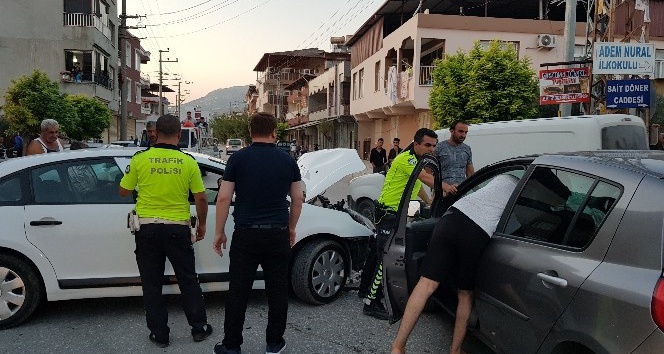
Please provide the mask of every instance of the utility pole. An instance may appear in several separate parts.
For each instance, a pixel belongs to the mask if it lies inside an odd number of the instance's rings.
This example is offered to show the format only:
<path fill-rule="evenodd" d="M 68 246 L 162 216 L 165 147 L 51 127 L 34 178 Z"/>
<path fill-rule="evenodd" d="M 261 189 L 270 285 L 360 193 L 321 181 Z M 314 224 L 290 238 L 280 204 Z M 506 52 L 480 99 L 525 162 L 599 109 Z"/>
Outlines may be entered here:
<path fill-rule="evenodd" d="M 569 62 L 574 61 L 574 54 L 576 31 L 576 12 L 577 0 L 566 0 L 565 23 L 564 31 L 565 47 L 565 52 L 564 61 Z M 561 116 L 571 116 L 572 103 L 565 103 L 560 105 Z M 571 64 L 569 68 L 574 67 Z"/>
<path fill-rule="evenodd" d="M 120 73 L 121 94 L 120 103 L 120 113 L 121 117 L 120 122 L 120 140 L 127 140 L 127 103 L 128 87 L 126 77 L 126 68 L 127 64 L 126 59 L 126 45 L 125 43 L 128 38 L 127 29 L 131 29 L 143 28 L 146 26 L 138 27 L 128 27 L 126 24 L 126 18 L 138 18 L 141 16 L 126 16 L 126 6 L 127 0 L 122 0 L 122 12 L 120 16 L 121 22 L 119 30 L 119 37 L 118 44 L 120 48 L 119 54 L 121 62 Z"/>
<path fill-rule="evenodd" d="M 175 60 L 171 60 L 167 58 L 167 60 L 162 60 L 162 53 L 166 53 L 170 51 L 168 47 L 166 50 L 159 50 L 159 116 L 164 116 L 162 98 L 163 94 L 162 92 L 163 72 L 162 63 L 167 62 L 178 62 L 178 61 L 177 57 Z"/>

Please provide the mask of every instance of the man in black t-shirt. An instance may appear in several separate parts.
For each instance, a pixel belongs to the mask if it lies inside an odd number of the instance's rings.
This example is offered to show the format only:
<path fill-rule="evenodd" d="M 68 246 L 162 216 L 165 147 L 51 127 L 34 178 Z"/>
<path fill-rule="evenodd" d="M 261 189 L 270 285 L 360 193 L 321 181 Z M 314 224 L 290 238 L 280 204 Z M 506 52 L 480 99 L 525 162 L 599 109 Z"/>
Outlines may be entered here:
<path fill-rule="evenodd" d="M 373 169 L 373 173 L 380 172 L 384 170 L 384 166 L 387 161 L 387 157 L 385 149 L 383 149 L 383 138 L 379 138 L 377 142 L 376 147 L 371 150 L 370 154 L 370 158 L 369 160 L 372 165 Z"/>
<path fill-rule="evenodd" d="M 252 144 L 231 155 L 228 160 L 217 200 L 214 249 L 221 257 L 228 241 L 224 229 L 233 195 L 235 193 L 233 217 L 235 222 L 229 268 L 230 279 L 229 296 L 225 307 L 224 340 L 215 346 L 214 353 L 239 352 L 243 341 L 242 333 L 247 303 L 258 265 L 262 265 L 268 297 L 268 321 L 266 333 L 266 353 L 280 353 L 285 346 L 284 334 L 287 321 L 288 299 L 288 274 L 290 253 L 296 237 L 295 229 L 305 200 L 300 172 L 295 160 L 275 145 L 276 135 L 276 118 L 269 113 L 256 113 L 251 117 L 250 126 Z M 265 178 L 270 175 L 270 183 L 265 183 Z M 290 210 L 287 195 L 291 197 Z"/>
<path fill-rule="evenodd" d="M 393 146 L 390 150 L 388 156 L 388 162 L 390 163 L 395 159 L 397 155 L 403 151 L 403 149 L 399 146 L 400 142 L 400 138 L 394 138 L 393 142 Z"/>

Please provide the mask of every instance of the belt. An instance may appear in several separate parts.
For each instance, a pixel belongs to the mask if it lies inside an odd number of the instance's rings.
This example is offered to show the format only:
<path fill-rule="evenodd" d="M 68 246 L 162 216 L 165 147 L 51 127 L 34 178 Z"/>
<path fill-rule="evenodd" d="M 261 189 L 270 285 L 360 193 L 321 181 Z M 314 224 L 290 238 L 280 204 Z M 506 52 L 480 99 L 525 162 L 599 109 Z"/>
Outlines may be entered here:
<path fill-rule="evenodd" d="M 143 224 L 156 224 L 181 225 L 185 225 L 189 226 L 190 225 L 189 221 L 183 220 L 179 221 L 169 220 L 157 218 L 139 218 L 141 226 Z"/>
<path fill-rule="evenodd" d="M 262 224 L 258 225 L 235 225 L 235 229 L 275 229 L 284 230 L 288 228 L 288 225 L 280 224 Z"/>

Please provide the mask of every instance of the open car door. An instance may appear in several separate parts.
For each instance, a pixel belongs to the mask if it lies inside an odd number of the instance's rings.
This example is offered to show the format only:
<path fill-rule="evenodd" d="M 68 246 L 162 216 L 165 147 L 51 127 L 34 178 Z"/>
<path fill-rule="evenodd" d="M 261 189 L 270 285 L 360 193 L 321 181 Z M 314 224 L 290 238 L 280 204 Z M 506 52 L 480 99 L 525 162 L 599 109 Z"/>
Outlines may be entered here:
<path fill-rule="evenodd" d="M 438 215 L 437 210 L 432 210 L 422 202 L 410 200 L 417 177 L 423 170 L 434 175 L 435 186 L 441 186 L 440 170 L 439 163 L 436 157 L 427 154 L 420 158 L 407 184 L 401 199 L 397 213 L 397 226 L 385 245 L 383 260 L 383 273 L 385 297 L 387 304 L 386 308 L 390 318 L 390 323 L 394 323 L 400 320 L 403 314 L 409 295 L 419 278 L 418 269 L 426 251 L 427 244 L 432 230 L 438 219 L 429 217 L 433 215 Z M 442 191 L 438 187 L 432 190 L 422 184 L 423 188 L 431 195 L 433 209 L 442 197 Z M 415 204 L 419 203 L 419 207 Z"/>

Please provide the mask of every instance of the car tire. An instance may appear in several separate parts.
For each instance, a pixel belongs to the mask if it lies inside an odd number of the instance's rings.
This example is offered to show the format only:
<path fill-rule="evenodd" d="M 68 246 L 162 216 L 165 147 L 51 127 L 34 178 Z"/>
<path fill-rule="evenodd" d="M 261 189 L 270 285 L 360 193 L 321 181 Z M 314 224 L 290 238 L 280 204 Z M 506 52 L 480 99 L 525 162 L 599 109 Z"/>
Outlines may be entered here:
<path fill-rule="evenodd" d="M 347 282 L 349 267 L 346 253 L 338 243 L 328 240 L 316 240 L 308 243 L 302 247 L 293 259 L 291 274 L 291 282 L 293 291 L 298 298 L 307 303 L 317 305 L 332 303 L 339 295 Z"/>
<path fill-rule="evenodd" d="M 368 218 L 369 220 L 374 221 L 375 212 L 375 208 L 374 203 L 372 200 L 365 198 L 359 201 L 356 205 L 355 210 L 362 215 Z"/>
<path fill-rule="evenodd" d="M 24 322 L 34 313 L 41 301 L 43 292 L 40 279 L 37 273 L 31 265 L 22 259 L 12 255 L 2 254 L 0 257 L 0 330 L 14 327 Z"/>

